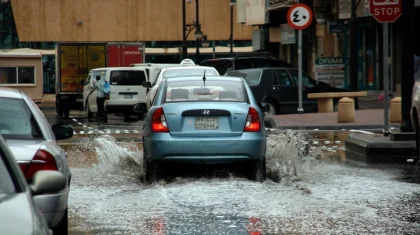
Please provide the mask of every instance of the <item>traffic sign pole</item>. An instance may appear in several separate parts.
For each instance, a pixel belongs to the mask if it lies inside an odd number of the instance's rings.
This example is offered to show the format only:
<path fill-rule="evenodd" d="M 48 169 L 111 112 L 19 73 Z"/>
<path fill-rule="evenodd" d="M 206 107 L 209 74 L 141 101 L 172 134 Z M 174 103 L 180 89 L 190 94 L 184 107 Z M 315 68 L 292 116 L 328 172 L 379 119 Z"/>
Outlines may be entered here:
<path fill-rule="evenodd" d="M 388 51 L 389 47 L 388 42 L 389 37 L 388 36 L 388 30 L 389 24 L 387 23 L 383 23 L 383 69 L 384 89 L 384 135 L 389 135 L 389 91 L 388 60 L 388 56 L 389 58 Z"/>
<path fill-rule="evenodd" d="M 297 112 L 299 113 L 303 113 L 304 111 L 302 103 L 302 88 L 303 90 L 302 83 L 302 30 L 298 30 L 298 107 Z"/>
<path fill-rule="evenodd" d="M 302 75 L 302 30 L 307 28 L 312 22 L 313 18 L 313 14 L 311 9 L 307 5 L 298 3 L 294 5 L 288 10 L 287 17 L 288 22 L 291 27 L 298 31 L 298 89 L 298 107 L 297 112 L 303 114 L 304 110 L 302 106 L 303 101 L 302 96 L 303 96 Z"/>
<path fill-rule="evenodd" d="M 389 23 L 395 22 L 402 14 L 402 0 L 395 0 L 391 1 L 385 0 L 370 0 L 369 5 L 369 9 L 372 16 L 380 23 L 382 23 L 383 29 L 383 67 L 384 101 L 384 129 L 383 131 L 385 136 L 389 135 L 389 81 L 388 60 L 389 54 L 388 56 L 389 42 L 388 43 L 389 35 Z"/>

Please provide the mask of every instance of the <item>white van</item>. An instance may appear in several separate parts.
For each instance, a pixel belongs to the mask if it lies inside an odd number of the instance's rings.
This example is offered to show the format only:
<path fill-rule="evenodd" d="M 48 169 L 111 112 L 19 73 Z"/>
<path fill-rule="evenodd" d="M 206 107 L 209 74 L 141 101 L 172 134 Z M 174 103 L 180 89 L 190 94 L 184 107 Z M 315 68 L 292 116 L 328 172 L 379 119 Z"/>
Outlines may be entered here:
<path fill-rule="evenodd" d="M 129 66 L 134 67 L 142 67 L 146 69 L 146 73 L 151 83 L 153 83 L 158 76 L 160 72 L 163 68 L 167 68 L 177 66 L 179 66 L 179 64 L 168 64 L 150 63 L 140 63 L 136 64 L 132 64 Z"/>
<path fill-rule="evenodd" d="M 123 113 L 127 119 L 131 114 L 135 113 L 142 119 L 146 110 L 146 106 L 145 102 L 147 89 L 142 86 L 143 81 L 149 81 L 145 68 L 139 67 L 111 67 L 109 68 L 98 68 L 90 71 L 83 90 L 84 110 L 86 110 L 89 118 L 93 117 L 93 113 L 97 113 L 96 96 L 96 90 L 89 97 L 89 93 L 93 90 L 97 75 L 109 82 L 111 89 L 110 96 L 105 102 L 105 109 L 107 113 Z"/>

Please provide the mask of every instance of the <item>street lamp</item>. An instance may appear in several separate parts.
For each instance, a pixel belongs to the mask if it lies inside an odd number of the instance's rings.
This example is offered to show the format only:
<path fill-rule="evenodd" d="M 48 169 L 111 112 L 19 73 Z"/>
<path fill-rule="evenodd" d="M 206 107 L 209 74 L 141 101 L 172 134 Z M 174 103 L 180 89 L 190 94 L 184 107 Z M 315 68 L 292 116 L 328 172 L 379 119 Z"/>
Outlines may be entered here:
<path fill-rule="evenodd" d="M 229 37 L 230 45 L 230 56 L 233 56 L 233 9 L 236 4 L 236 0 L 230 0 L 230 30 L 230 39 Z"/>
<path fill-rule="evenodd" d="M 203 43 L 201 43 L 204 48 L 208 48 L 210 44 L 210 43 L 207 39 L 207 35 L 203 35 L 202 42 Z"/>
<path fill-rule="evenodd" d="M 187 51 L 188 47 L 187 42 L 188 35 L 190 34 L 193 29 L 195 29 L 194 35 L 196 39 L 196 54 L 197 60 L 196 58 L 197 62 L 200 54 L 199 49 L 199 43 L 203 37 L 203 33 L 201 30 L 201 26 L 199 22 L 199 0 L 195 0 L 196 4 L 196 21 L 192 24 L 186 24 L 186 4 L 184 3 L 190 3 L 193 1 L 191 0 L 182 0 L 182 4 L 183 16 L 182 15 L 183 23 L 183 35 L 182 56 L 184 60 L 187 56 Z"/>

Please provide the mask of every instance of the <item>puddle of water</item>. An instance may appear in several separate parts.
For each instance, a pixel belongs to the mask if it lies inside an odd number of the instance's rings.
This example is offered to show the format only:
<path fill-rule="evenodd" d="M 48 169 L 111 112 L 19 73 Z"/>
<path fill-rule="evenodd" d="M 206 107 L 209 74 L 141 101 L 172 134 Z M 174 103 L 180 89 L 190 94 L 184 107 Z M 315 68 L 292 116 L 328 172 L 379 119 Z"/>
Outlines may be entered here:
<path fill-rule="evenodd" d="M 72 169 L 75 175 L 69 215 L 80 213 L 80 218 L 88 218 L 89 224 L 75 222 L 74 229 L 90 229 L 107 228 L 109 232 L 124 228 L 130 231 L 144 231 L 139 228 L 149 231 L 162 231 L 162 224 L 167 223 L 167 228 L 177 232 L 186 229 L 185 234 L 201 234 L 206 228 L 223 231 L 243 227 L 245 223 L 236 221 L 234 216 L 259 216 L 257 220 L 253 220 L 252 231 L 264 231 L 268 233 L 310 233 L 310 231 L 320 234 L 337 233 L 372 232 L 382 234 L 389 228 L 388 234 L 399 234 L 404 225 L 412 232 L 416 227 L 405 223 L 419 223 L 419 217 L 412 213 L 420 211 L 419 197 L 406 197 L 416 190 L 416 185 L 402 183 L 392 179 L 401 175 L 401 169 L 379 169 L 357 168 L 341 164 L 338 152 L 327 151 L 335 145 L 342 147 L 346 137 L 345 133 L 309 133 L 297 131 L 287 131 L 269 136 L 268 140 L 267 159 L 267 168 L 269 180 L 261 184 L 229 176 L 228 180 L 215 177 L 205 178 L 180 177 L 170 184 L 160 183 L 149 185 L 137 184 L 137 179 L 142 177 L 142 152 L 136 143 L 119 143 L 113 137 L 104 135 L 93 139 L 87 139 L 70 151 L 78 150 L 75 157 L 83 158 L 86 152 L 91 151 L 95 153 L 97 161 L 90 169 Z M 153 220 L 151 229 L 147 218 L 155 218 L 162 215 L 162 220 Z M 213 222 L 205 216 L 210 212 L 215 213 Z M 320 146 L 328 146 L 324 151 Z M 405 209 L 407 213 L 400 212 Z M 319 141 L 315 146 L 314 141 Z"/>

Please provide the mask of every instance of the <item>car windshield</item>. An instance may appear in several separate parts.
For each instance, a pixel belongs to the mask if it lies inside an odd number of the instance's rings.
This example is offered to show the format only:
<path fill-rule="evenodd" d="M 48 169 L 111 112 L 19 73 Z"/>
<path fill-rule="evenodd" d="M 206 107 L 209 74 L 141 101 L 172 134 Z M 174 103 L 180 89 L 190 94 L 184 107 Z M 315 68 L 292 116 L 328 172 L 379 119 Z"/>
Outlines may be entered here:
<path fill-rule="evenodd" d="M 35 119 L 28 106 L 22 99 L 0 98 L 0 134 L 4 136 L 4 138 L 29 139 L 42 139 L 43 135 L 40 129 L 38 124 Z"/>
<path fill-rule="evenodd" d="M 146 81 L 146 76 L 144 71 L 112 71 L 110 77 L 110 84 L 113 85 L 122 85 L 126 86 L 137 85 L 142 85 L 142 81 Z"/>
<path fill-rule="evenodd" d="M 185 76 L 203 76 L 205 70 L 205 75 L 211 76 L 212 75 L 218 75 L 214 69 L 202 68 L 192 68 L 190 69 L 178 69 L 166 70 L 163 75 L 164 78 L 176 77 Z"/>
<path fill-rule="evenodd" d="M 241 81 L 228 81 L 224 80 L 216 81 L 207 81 L 205 82 L 196 80 L 194 81 L 179 81 L 167 82 L 165 93 L 164 103 L 182 102 L 201 101 L 230 102 L 246 102 L 245 94 L 245 90 L 243 85 Z"/>
<path fill-rule="evenodd" d="M 97 71 L 92 71 L 92 76 L 91 76 L 96 82 L 96 76 L 100 75 L 99 76 L 102 78 L 100 79 L 104 79 L 106 76 L 106 70 L 95 70 Z"/>
<path fill-rule="evenodd" d="M 3 159 L 5 157 L 0 154 L 1 158 L 0 159 L 0 195 L 2 194 L 6 194 L 15 192 L 15 188 L 10 174 L 9 170 L 6 166 Z M 1 195 L 0 197 L 0 202 L 1 200 Z"/>

